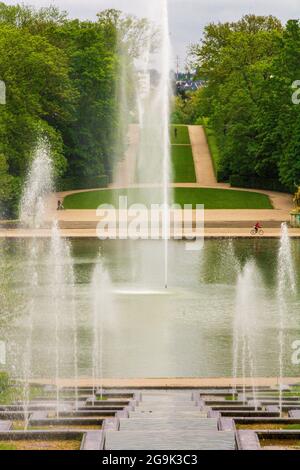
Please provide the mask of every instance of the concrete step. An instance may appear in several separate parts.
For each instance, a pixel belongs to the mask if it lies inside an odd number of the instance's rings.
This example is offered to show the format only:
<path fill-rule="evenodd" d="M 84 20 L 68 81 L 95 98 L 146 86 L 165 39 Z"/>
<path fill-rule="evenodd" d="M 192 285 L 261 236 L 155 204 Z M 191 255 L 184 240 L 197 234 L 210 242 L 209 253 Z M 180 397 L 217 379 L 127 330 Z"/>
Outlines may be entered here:
<path fill-rule="evenodd" d="M 0 432 L 10 431 L 12 427 L 12 421 L 0 421 Z"/>
<path fill-rule="evenodd" d="M 187 411 L 183 410 L 179 411 L 176 408 L 168 410 L 146 411 L 141 412 L 137 411 L 133 411 L 129 412 L 129 417 L 132 418 L 146 418 L 144 417 L 151 418 L 151 417 L 158 418 L 165 418 L 169 417 L 186 419 L 189 418 L 207 418 L 207 412 L 200 411 L 200 409 L 193 411 Z"/>
<path fill-rule="evenodd" d="M 199 430 L 187 431 L 179 431 L 168 432 L 142 431 L 111 431 L 106 433 L 104 448 L 106 450 L 235 450 L 236 446 L 235 441 L 235 436 L 233 432 L 203 431 Z"/>
<path fill-rule="evenodd" d="M 194 410 L 198 407 L 197 406 L 196 402 L 184 403 L 186 402 L 169 402 L 164 404 L 162 403 L 149 403 L 142 402 L 135 408 L 138 410 L 148 410 L 155 409 L 153 410 L 175 408 L 189 410 Z"/>
<path fill-rule="evenodd" d="M 217 431 L 218 419 L 206 419 L 202 418 L 198 419 L 187 419 L 169 418 L 165 419 L 159 418 L 149 418 L 145 419 L 139 418 L 133 419 L 120 419 L 120 431 L 155 431 L 153 430 L 160 431 L 181 431 L 204 430 Z"/>

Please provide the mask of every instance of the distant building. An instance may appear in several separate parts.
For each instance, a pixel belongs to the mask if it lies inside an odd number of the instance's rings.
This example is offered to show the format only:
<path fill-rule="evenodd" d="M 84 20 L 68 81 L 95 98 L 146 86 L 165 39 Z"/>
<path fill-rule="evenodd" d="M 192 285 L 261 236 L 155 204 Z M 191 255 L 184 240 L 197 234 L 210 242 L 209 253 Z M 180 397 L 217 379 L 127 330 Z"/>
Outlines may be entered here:
<path fill-rule="evenodd" d="M 186 73 L 176 73 L 175 76 L 175 84 L 176 82 L 175 90 L 177 94 L 183 94 L 186 92 L 192 92 L 197 90 L 203 86 L 205 82 L 202 80 L 196 80 L 196 75 L 193 73 L 188 72 Z"/>

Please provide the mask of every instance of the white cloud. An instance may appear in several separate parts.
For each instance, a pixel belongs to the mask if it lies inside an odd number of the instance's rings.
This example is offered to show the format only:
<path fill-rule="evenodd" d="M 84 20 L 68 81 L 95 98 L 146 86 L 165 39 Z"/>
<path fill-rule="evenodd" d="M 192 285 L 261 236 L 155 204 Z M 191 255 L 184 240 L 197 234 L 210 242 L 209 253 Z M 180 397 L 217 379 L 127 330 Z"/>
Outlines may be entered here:
<path fill-rule="evenodd" d="M 199 40 L 202 34 L 203 28 L 208 22 L 229 21 L 235 20 L 248 13 L 252 13 L 264 15 L 271 14 L 278 17 L 284 21 L 290 18 L 299 18 L 299 0 L 209 0 L 169 0 L 170 23 L 171 37 L 174 50 L 184 61 L 186 48 L 189 44 Z M 116 8 L 128 13 L 135 14 L 139 16 L 145 16 L 153 12 L 153 7 L 158 0 L 39 0 L 21 0 L 26 3 L 36 6 L 46 6 L 50 4 L 56 5 L 68 11 L 71 17 L 78 17 L 82 19 L 91 19 L 95 18 L 96 13 L 107 8 Z M 16 4 L 18 1 L 7 0 L 6 4 Z"/>

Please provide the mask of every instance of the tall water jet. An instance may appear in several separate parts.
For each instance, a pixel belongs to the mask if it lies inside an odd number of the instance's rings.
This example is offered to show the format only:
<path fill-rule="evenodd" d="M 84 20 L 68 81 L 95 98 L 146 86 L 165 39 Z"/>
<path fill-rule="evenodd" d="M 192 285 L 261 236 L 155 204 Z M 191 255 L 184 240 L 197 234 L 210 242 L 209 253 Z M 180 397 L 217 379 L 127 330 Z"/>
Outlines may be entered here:
<path fill-rule="evenodd" d="M 246 378 L 248 372 L 251 379 L 252 390 L 255 407 L 257 407 L 255 380 L 254 380 L 256 368 L 255 347 L 256 323 L 256 317 L 260 310 L 260 302 L 257 289 L 258 281 L 258 275 L 255 263 L 251 261 L 246 264 L 243 270 L 238 276 L 236 292 L 236 302 L 233 337 L 233 372 L 234 388 L 236 391 L 238 373 L 240 368 L 242 374 L 243 382 L 243 401 L 245 404 L 247 400 L 246 393 Z"/>
<path fill-rule="evenodd" d="M 46 138 L 40 138 L 35 149 L 33 156 L 31 167 L 24 185 L 20 208 L 20 222 L 31 229 L 37 229 L 42 227 L 45 223 L 46 209 L 46 203 L 47 199 L 54 190 L 53 177 L 53 165 L 51 157 L 51 152 L 50 145 Z"/>
<path fill-rule="evenodd" d="M 46 139 L 41 138 L 36 147 L 32 162 L 24 188 L 20 208 L 20 222 L 32 231 L 32 235 L 28 240 L 28 246 L 26 246 L 26 258 L 24 274 L 24 284 L 26 284 L 25 331 L 25 342 L 23 358 L 23 372 L 24 390 L 23 397 L 25 420 L 25 427 L 28 427 L 30 394 L 30 381 L 33 376 L 33 337 L 36 329 L 43 324 L 49 328 L 47 348 L 51 346 L 51 332 L 50 327 L 52 316 L 55 320 L 54 336 L 55 350 L 55 376 L 57 405 L 57 414 L 59 410 L 59 391 L 58 382 L 60 367 L 60 329 L 62 325 L 62 318 L 71 330 L 75 385 L 75 397 L 76 407 L 78 402 L 77 383 L 78 378 L 77 343 L 77 323 L 74 298 L 74 276 L 72 260 L 69 243 L 60 237 L 57 221 L 53 223 L 50 242 L 46 240 L 40 240 L 36 235 L 36 229 L 46 228 L 48 206 L 50 195 L 54 191 L 53 176 L 53 166 L 50 145 Z M 39 289 L 43 292 L 43 296 L 49 299 L 50 310 L 47 317 L 47 308 L 41 304 L 42 298 L 38 293 Z M 63 341 L 68 342 L 66 336 Z"/>
<path fill-rule="evenodd" d="M 165 288 L 168 288 L 168 230 L 170 222 L 169 219 L 170 191 L 169 184 L 170 186 L 170 139 L 169 134 L 170 130 L 170 64 L 171 60 L 170 53 L 169 28 L 168 7 L 168 1 L 164 0 L 162 3 L 162 79 L 163 107 L 162 112 L 163 134 L 163 185 L 164 191 L 163 195 L 164 211 L 163 236 L 165 244 Z"/>
<path fill-rule="evenodd" d="M 47 264 L 47 273 L 49 277 L 49 294 L 54 293 L 53 298 L 55 361 L 55 375 L 56 397 L 57 406 L 56 407 L 57 417 L 59 416 L 60 404 L 60 387 L 59 380 L 61 376 L 60 372 L 61 351 L 63 344 L 66 340 L 66 337 L 62 335 L 62 331 L 71 323 L 71 340 L 73 343 L 73 372 L 75 384 L 75 405 L 77 410 L 78 404 L 78 358 L 77 335 L 77 322 L 74 298 L 74 276 L 72 260 L 69 243 L 64 239 L 60 235 L 57 221 L 55 221 L 52 228 L 50 248 L 49 251 L 49 258 Z M 69 311 L 65 311 L 67 307 Z"/>
<path fill-rule="evenodd" d="M 285 346 L 285 319 L 287 312 L 287 304 L 286 302 L 287 296 L 293 295 L 296 291 L 296 283 L 294 266 L 292 256 L 289 233 L 287 224 L 283 223 L 281 226 L 281 235 L 278 259 L 278 276 L 277 281 L 278 285 L 277 289 L 278 295 L 279 325 L 279 332 L 278 336 L 279 348 L 279 401 L 280 415 L 282 415 L 283 393 L 284 360 Z"/>
<path fill-rule="evenodd" d="M 103 351 L 104 327 L 108 320 L 111 320 L 111 315 L 114 310 L 112 296 L 112 291 L 110 278 L 104 267 L 101 255 L 100 254 L 92 276 L 90 296 L 92 301 L 93 344 L 92 349 L 92 367 L 93 393 L 94 397 L 97 389 L 100 385 L 101 398 L 102 400 L 103 388 Z"/>
<path fill-rule="evenodd" d="M 149 20 L 146 32 L 143 36 L 137 55 L 134 61 L 132 75 L 132 84 L 134 88 L 135 101 L 133 106 L 129 97 L 120 101 L 120 106 L 130 103 L 132 107 L 130 115 L 135 115 L 139 131 L 136 145 L 135 166 L 128 162 L 127 169 L 131 168 L 134 173 L 134 178 L 124 177 L 124 186 L 129 180 L 138 186 L 138 194 L 136 202 L 142 202 L 148 205 L 160 203 L 161 219 L 161 248 L 159 256 L 160 272 L 156 271 L 155 263 L 148 264 L 149 257 L 144 248 L 140 252 L 140 263 L 146 265 L 148 271 L 153 270 L 152 278 L 157 279 L 161 277 L 165 288 L 168 284 L 168 253 L 169 231 L 169 209 L 172 199 L 172 191 L 170 187 L 171 176 L 169 128 L 170 120 L 170 99 L 171 91 L 170 82 L 171 60 L 171 50 L 169 36 L 169 26 L 167 0 L 154 0 L 145 4 L 144 16 Z M 120 108 L 120 116 L 123 124 L 124 111 Z M 146 249 L 152 251 L 153 244 L 149 244 Z M 128 66 L 119 71 L 128 73 Z M 132 150 L 126 155 L 132 155 Z M 154 190 L 149 192 L 149 186 Z M 121 184 L 120 177 L 117 184 Z M 123 173 L 119 170 L 118 175 Z M 130 130 L 134 130 L 131 125 Z"/>
<path fill-rule="evenodd" d="M 46 139 L 41 138 L 38 142 L 33 155 L 32 164 L 25 183 L 21 200 L 20 209 L 20 222 L 32 230 L 34 230 L 42 227 L 45 221 L 46 205 L 46 199 L 50 194 L 53 189 L 53 173 L 52 162 L 50 154 L 50 147 Z M 32 341 L 34 318 L 36 310 L 36 299 L 35 295 L 38 284 L 38 272 L 37 267 L 40 257 L 40 245 L 34 236 L 29 241 L 29 247 L 27 251 L 27 272 L 25 273 L 25 278 L 28 282 L 27 294 L 28 298 L 27 307 L 27 317 L 25 323 L 27 331 L 23 357 L 23 369 L 24 391 L 23 395 L 25 422 L 25 428 L 28 428 L 29 414 L 28 410 L 30 398 L 30 380 L 32 372 L 31 368 L 32 356 Z"/>

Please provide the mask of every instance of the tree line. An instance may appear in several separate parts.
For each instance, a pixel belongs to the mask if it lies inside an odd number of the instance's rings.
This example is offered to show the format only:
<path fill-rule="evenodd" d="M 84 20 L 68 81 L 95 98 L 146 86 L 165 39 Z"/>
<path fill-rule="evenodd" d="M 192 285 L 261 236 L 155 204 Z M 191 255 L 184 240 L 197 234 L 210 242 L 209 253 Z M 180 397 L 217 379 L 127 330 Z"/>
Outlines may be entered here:
<path fill-rule="evenodd" d="M 195 93 L 176 97 L 173 119 L 194 123 L 202 123 L 204 118 L 208 118 L 210 127 L 214 132 L 217 143 L 219 156 L 218 167 L 218 178 L 223 181 L 231 180 L 232 184 L 292 191 L 300 184 L 300 108 L 297 90 L 297 80 L 300 80 L 300 22 L 292 19 L 283 26 L 279 20 L 272 16 L 265 17 L 252 15 L 246 15 L 238 22 L 206 25 L 202 41 L 192 46 L 191 53 L 192 62 L 197 71 L 197 76 L 205 81 L 205 86 Z"/>
<path fill-rule="evenodd" d="M 89 183 L 98 186 L 105 183 L 112 170 L 114 160 L 121 150 L 115 144 L 116 136 L 120 134 L 118 112 L 118 83 L 121 67 L 130 67 L 138 51 L 138 46 L 147 30 L 147 21 L 124 15 L 115 10 L 108 10 L 98 13 L 96 21 L 70 20 L 66 13 L 54 7 L 36 9 L 22 5 L 10 6 L 0 2 L 0 80 L 6 84 L 6 105 L 0 105 L 0 211 L 8 216 L 16 215 L 22 184 L 30 163 L 31 156 L 39 135 L 45 135 L 51 145 L 56 176 L 62 181 L 63 189 L 75 188 Z"/>

